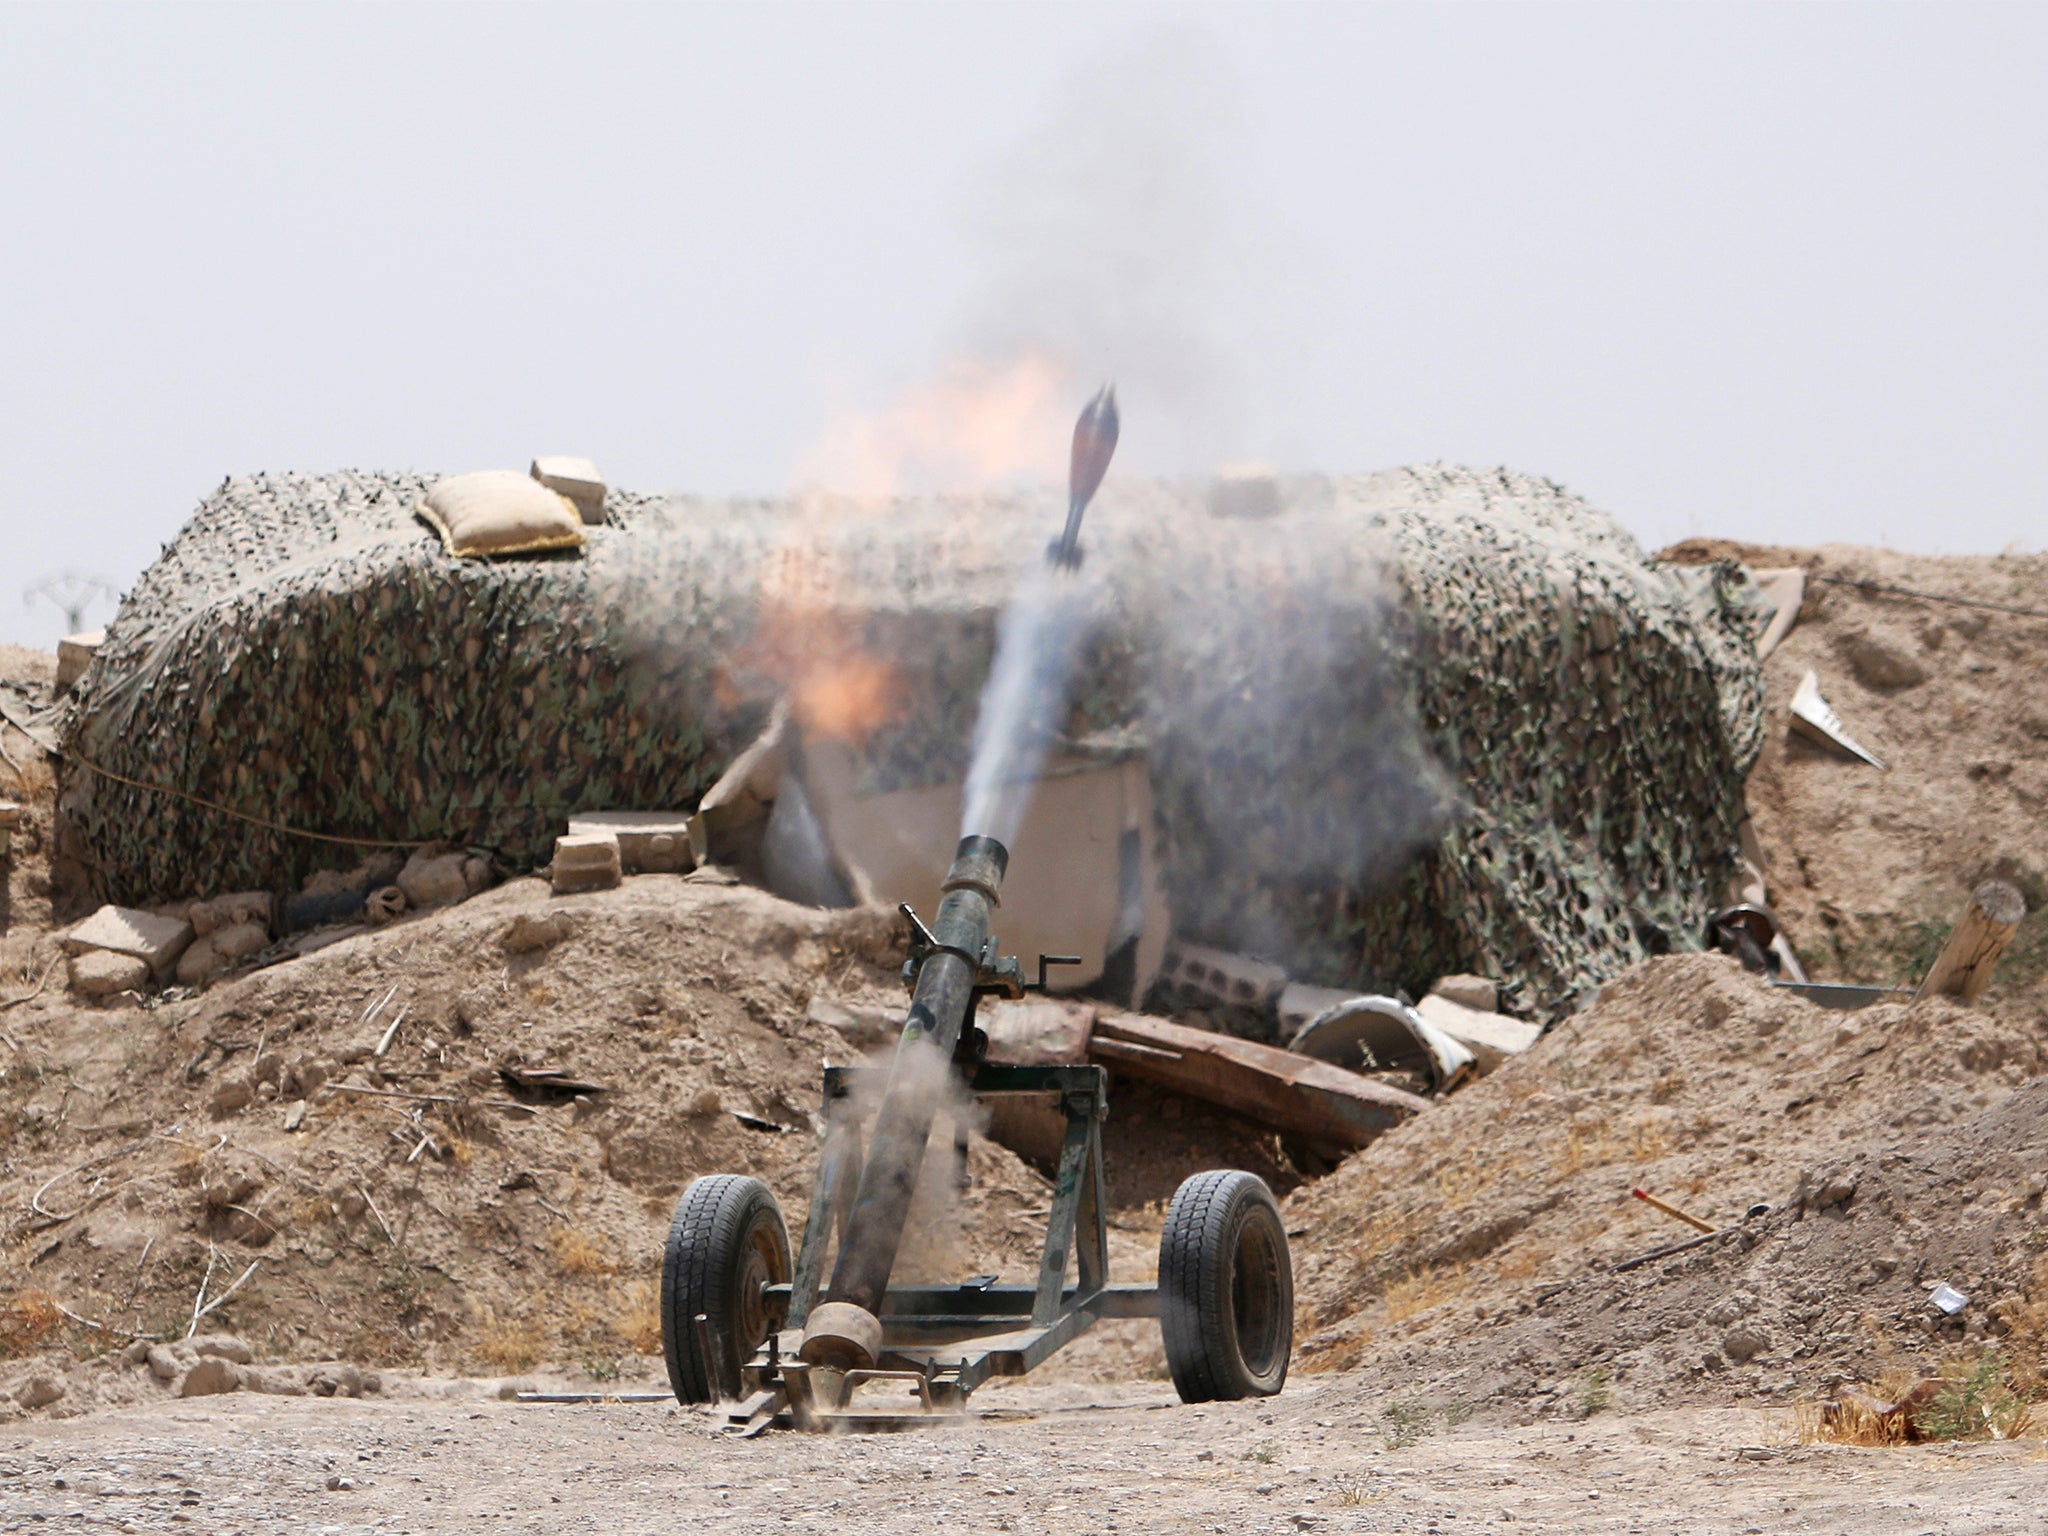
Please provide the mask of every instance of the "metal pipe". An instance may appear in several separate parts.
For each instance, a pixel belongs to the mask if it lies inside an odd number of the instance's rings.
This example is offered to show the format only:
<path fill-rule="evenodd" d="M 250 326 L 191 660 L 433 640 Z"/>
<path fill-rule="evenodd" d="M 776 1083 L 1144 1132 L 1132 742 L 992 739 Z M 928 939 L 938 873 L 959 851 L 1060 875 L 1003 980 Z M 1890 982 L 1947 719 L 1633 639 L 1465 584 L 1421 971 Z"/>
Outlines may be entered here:
<path fill-rule="evenodd" d="M 956 1045 L 972 1009 L 976 986 L 982 975 L 999 888 L 1007 865 L 1007 850 L 994 838 L 977 835 L 960 840 L 931 932 L 937 946 L 923 961 L 917 974 L 912 1001 L 870 1141 L 850 1219 L 827 1291 L 827 1299 L 878 1314 L 916 1188 L 935 1114 L 942 1103 Z"/>

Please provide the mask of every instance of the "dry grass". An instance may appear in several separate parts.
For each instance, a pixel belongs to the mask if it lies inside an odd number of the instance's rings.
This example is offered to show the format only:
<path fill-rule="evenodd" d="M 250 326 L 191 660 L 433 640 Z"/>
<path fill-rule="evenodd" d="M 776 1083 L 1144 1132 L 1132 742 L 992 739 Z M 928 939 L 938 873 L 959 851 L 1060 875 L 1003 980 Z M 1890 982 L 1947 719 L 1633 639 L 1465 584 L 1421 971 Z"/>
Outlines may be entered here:
<path fill-rule="evenodd" d="M 614 1287 L 610 1326 L 612 1331 L 627 1348 L 639 1354 L 660 1354 L 664 1348 L 658 1301 L 658 1288 L 654 1281 L 642 1279 Z"/>
<path fill-rule="evenodd" d="M 502 1317 L 487 1303 L 474 1303 L 469 1339 L 474 1354 L 496 1370 L 512 1372 L 530 1369 L 545 1355 L 545 1338 L 539 1326 L 529 1318 Z"/>
<path fill-rule="evenodd" d="M 1539 1243 L 1511 1243 L 1499 1251 L 1495 1264 L 1495 1273 L 1502 1279 L 1517 1281 L 1532 1279 L 1544 1272 L 1555 1256 L 1555 1251 L 1549 1246 Z"/>
<path fill-rule="evenodd" d="M 558 1226 L 549 1231 L 548 1240 L 562 1269 L 568 1274 L 585 1277 L 614 1274 L 619 1266 L 601 1243 L 582 1229 Z"/>
<path fill-rule="evenodd" d="M 53 1296 L 46 1289 L 21 1289 L 0 1305 L 0 1359 L 17 1358 L 34 1352 L 43 1346 L 63 1320 Z"/>
<path fill-rule="evenodd" d="M 1470 1279 L 1466 1266 L 1461 1264 L 1426 1268 L 1390 1282 L 1384 1292 L 1383 1303 L 1388 1322 L 1400 1322 L 1450 1302 L 1469 1288 Z"/>

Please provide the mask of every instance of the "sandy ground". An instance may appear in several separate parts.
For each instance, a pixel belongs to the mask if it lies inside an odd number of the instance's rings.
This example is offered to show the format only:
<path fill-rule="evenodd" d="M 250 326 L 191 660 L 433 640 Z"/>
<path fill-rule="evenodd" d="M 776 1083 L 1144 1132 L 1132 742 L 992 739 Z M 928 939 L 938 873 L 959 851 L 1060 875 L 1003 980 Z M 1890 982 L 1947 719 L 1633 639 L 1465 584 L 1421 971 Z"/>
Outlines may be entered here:
<path fill-rule="evenodd" d="M 716 1437 L 704 1419 L 668 1404 L 528 1405 L 488 1398 L 476 1383 L 402 1383 L 389 1401 L 217 1398 L 16 1428 L 0 1457 L 0 1530 L 71 1529 L 88 1522 L 127 1531 L 279 1532 L 670 1531 L 682 1523 L 728 1531 L 1052 1532 L 1452 1531 L 1501 1526 L 1549 1532 L 2023 1533 L 2043 1530 L 2048 1454 L 2036 1443 L 1975 1443 L 1883 1451 L 1797 1444 L 1786 1415 L 1737 1408 L 1594 1417 L 1579 1424 L 1511 1427 L 1472 1421 L 1390 1449 L 1381 1416 L 1331 1406 L 1347 1384 L 1324 1380 L 1294 1385 L 1276 1401 L 1191 1408 L 1142 1389 L 1010 1392 L 997 1414 L 956 1426 L 890 1435 Z"/>

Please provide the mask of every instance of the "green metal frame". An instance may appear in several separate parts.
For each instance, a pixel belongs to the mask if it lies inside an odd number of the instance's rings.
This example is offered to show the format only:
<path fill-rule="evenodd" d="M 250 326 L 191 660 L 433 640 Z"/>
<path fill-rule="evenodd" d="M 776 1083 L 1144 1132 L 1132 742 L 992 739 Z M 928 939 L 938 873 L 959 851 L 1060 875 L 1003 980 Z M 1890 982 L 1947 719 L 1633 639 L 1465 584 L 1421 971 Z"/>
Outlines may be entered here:
<path fill-rule="evenodd" d="M 964 1087 L 977 1098 L 1008 1095 L 1054 1096 L 1067 1119 L 1036 1284 L 996 1285 L 993 1277 L 977 1277 L 956 1286 L 891 1287 L 880 1310 L 884 1345 L 875 1371 L 850 1373 L 837 1384 L 841 1410 L 852 1387 L 868 1380 L 903 1380 L 914 1386 L 924 1411 L 961 1408 L 969 1394 L 993 1376 L 1023 1375 L 1103 1318 L 1158 1317 L 1157 1287 L 1108 1283 L 1107 1198 L 1100 1129 L 1107 1112 L 1107 1073 L 1098 1066 L 1014 1066 L 980 1063 L 968 1070 Z M 791 1283 L 768 1288 L 769 1303 L 785 1302 L 784 1329 L 800 1332 L 819 1295 L 830 1252 L 843 1238 L 863 1166 L 859 1086 L 886 1080 L 886 1067 L 827 1067 L 824 1080 L 825 1141 Z M 763 1428 L 786 1408 L 801 1423 L 851 1415 L 819 1402 L 810 1369 L 783 1353 L 781 1339 L 773 1336 L 743 1372 L 750 1392 L 732 1411 L 733 1422 Z M 1070 1257 L 1078 1280 L 1065 1284 Z"/>

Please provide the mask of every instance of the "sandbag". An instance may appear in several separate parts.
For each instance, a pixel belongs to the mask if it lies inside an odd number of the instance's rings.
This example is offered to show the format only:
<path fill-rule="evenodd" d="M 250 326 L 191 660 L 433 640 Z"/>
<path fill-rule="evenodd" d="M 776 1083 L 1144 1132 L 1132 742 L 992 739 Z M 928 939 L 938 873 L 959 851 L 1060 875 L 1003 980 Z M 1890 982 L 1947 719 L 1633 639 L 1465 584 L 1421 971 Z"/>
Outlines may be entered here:
<path fill-rule="evenodd" d="M 508 471 L 482 471 L 440 479 L 422 500 L 417 514 L 438 532 L 448 553 L 459 558 L 500 557 L 582 547 L 585 542 L 581 514 L 570 500 L 530 476 Z"/>

